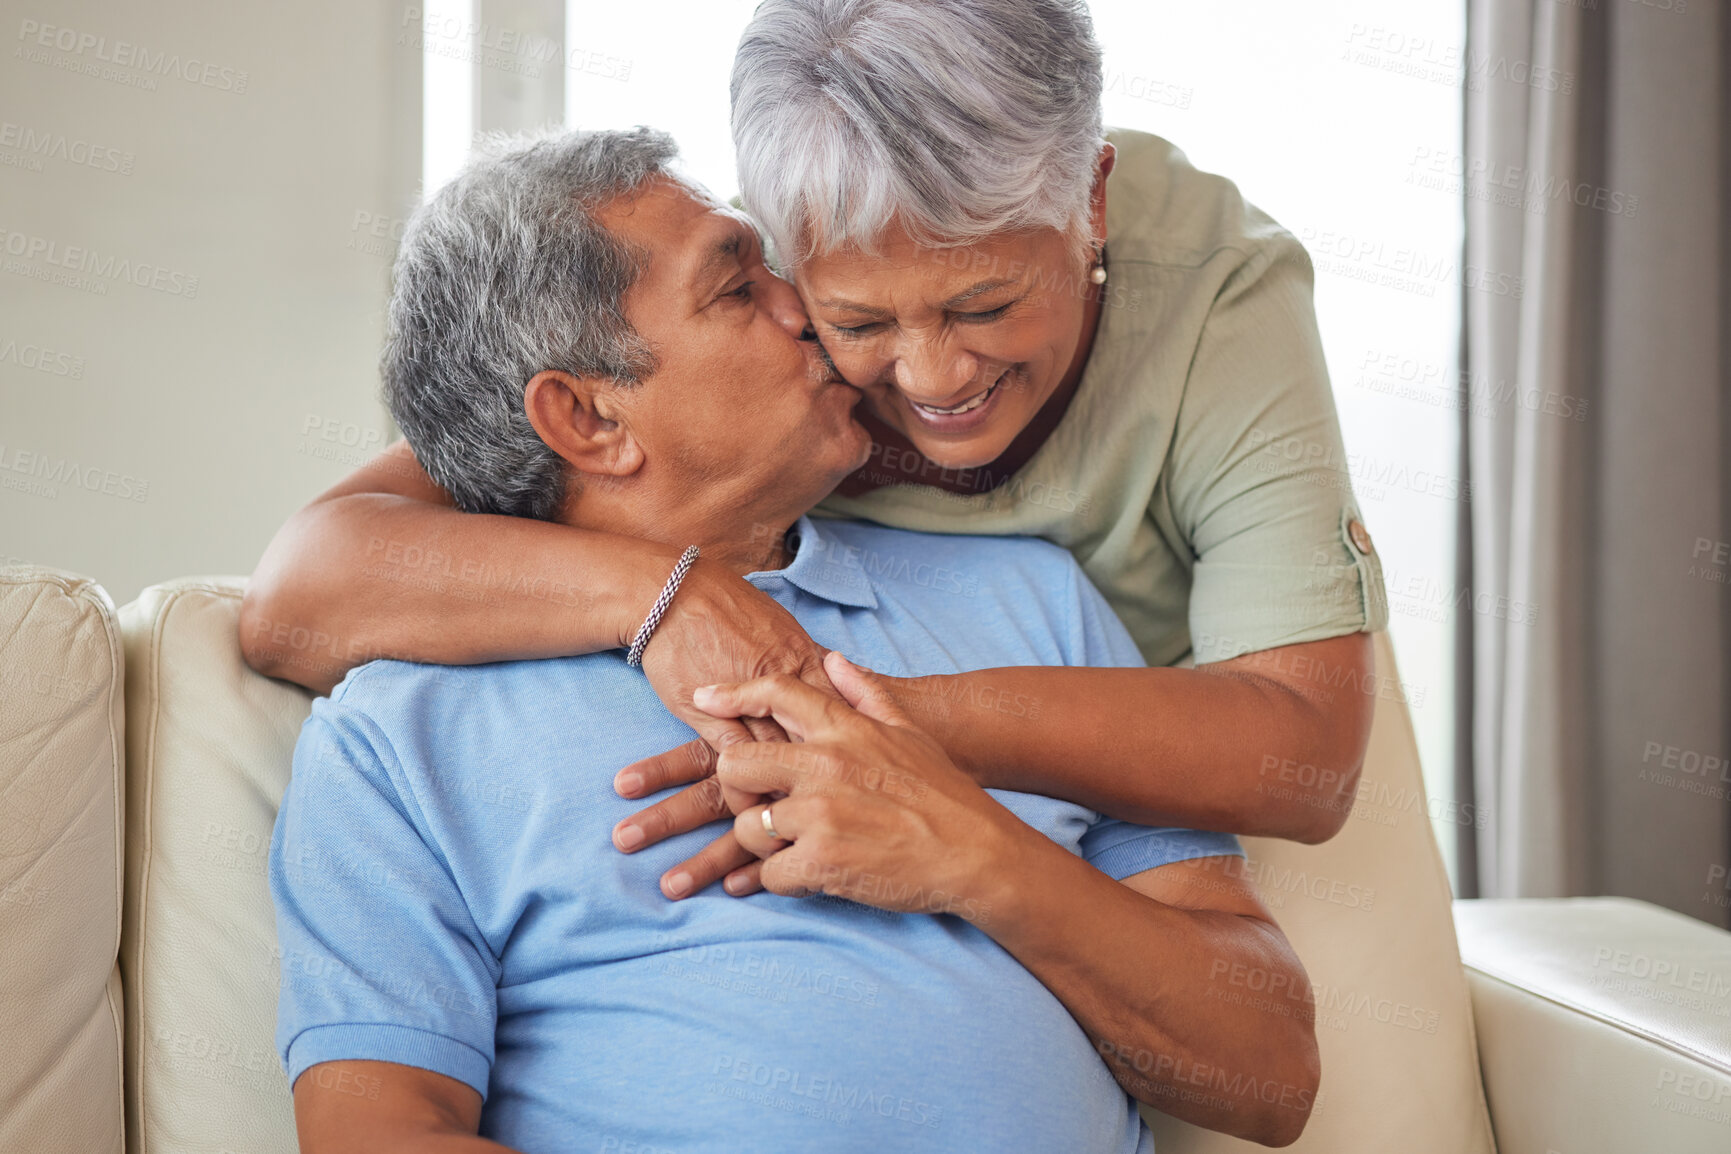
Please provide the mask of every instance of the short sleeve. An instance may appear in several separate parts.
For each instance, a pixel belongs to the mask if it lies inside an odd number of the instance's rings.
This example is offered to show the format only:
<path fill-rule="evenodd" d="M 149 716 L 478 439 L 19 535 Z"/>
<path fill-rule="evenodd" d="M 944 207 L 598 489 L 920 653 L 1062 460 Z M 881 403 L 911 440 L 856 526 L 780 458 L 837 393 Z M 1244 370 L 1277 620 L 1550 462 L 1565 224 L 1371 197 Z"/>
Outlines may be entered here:
<path fill-rule="evenodd" d="M 1165 479 L 1175 519 L 1196 555 L 1188 615 L 1195 661 L 1202 664 L 1265 649 L 1386 628 L 1388 611 L 1380 566 L 1355 500 L 1314 313 L 1311 262 L 1297 239 L 1270 225 L 1248 258 L 1225 282 L 1204 324 L 1175 424 Z"/>
<path fill-rule="evenodd" d="M 1098 821 L 1081 837 L 1079 849 L 1084 859 L 1109 876 L 1120 881 L 1141 872 L 1184 861 L 1213 856 L 1243 856 L 1243 850 L 1237 838 L 1232 834 L 1176 828 L 1154 828 L 1106 818 Z"/>
<path fill-rule="evenodd" d="M 320 700 L 303 727 L 272 839 L 269 863 L 282 963 L 276 1042 L 291 1082 L 310 1066 L 333 1060 L 377 1060 L 423 1068 L 462 1081 L 486 1096 L 493 1055 L 498 961 L 475 925 L 454 879 L 431 842 L 383 733 L 366 715 L 332 700 Z"/>

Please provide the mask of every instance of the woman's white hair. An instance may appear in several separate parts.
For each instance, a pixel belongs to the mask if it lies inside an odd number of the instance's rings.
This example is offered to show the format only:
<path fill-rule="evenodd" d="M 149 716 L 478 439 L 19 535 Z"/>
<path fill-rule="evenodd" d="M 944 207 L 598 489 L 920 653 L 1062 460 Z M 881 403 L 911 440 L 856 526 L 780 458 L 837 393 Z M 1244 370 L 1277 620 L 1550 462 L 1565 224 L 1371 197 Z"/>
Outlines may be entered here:
<path fill-rule="evenodd" d="M 899 224 L 917 242 L 935 247 L 963 245 L 1005 230 L 1051 227 L 1065 232 L 1080 253 L 1091 244 L 1089 197 L 1102 140 L 1102 57 L 1082 0 L 764 0 L 744 32 L 731 76 L 732 122 L 744 206 L 763 224 L 785 266 L 850 245 L 869 252 L 888 226 Z"/>

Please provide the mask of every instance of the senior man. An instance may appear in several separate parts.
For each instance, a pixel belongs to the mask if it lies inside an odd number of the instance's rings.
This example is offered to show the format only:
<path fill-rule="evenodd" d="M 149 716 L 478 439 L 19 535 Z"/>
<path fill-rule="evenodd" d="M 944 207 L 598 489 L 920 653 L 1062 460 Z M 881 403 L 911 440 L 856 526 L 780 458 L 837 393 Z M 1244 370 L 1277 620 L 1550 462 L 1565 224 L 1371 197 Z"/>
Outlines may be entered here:
<path fill-rule="evenodd" d="M 670 173 L 671 140 L 645 129 L 548 137 L 483 156 L 415 216 L 402 243 L 386 358 L 387 397 L 419 460 L 453 494 L 510 498 L 557 521 L 699 547 L 771 595 L 822 645 L 845 704 L 787 677 L 713 688 L 698 703 L 721 716 L 774 716 L 796 743 L 732 746 L 717 771 L 736 796 L 769 798 L 738 815 L 739 839 L 765 859 L 763 894 L 663 900 L 654 879 L 708 839 L 701 829 L 622 856 L 608 834 L 634 806 L 611 789 L 617 767 L 690 737 L 621 653 L 450 668 L 378 660 L 353 671 L 305 723 L 269 859 L 283 961 L 277 1040 L 292 1082 L 302 1152 L 515 1150 L 1148 1151 L 1152 1142 L 1130 1098 L 1275 1145 L 1303 1129 L 1319 1074 L 1302 967 L 1238 870 L 1230 836 L 1127 825 L 1057 799 L 981 789 L 840 657 L 907 676 L 1028 663 L 1138 665 L 1138 650 L 1066 552 L 1037 540 L 933 537 L 802 516 L 868 452 L 851 388 L 823 368 L 792 290 L 767 270 L 750 225 Z M 1285 1013 L 1229 999 L 1212 979 L 1241 965 L 1264 971 L 1293 998 Z M 864 578 L 865 569 L 895 574 L 899 557 L 967 574 L 967 583 Z M 461 593 L 461 558 L 440 567 Z"/>

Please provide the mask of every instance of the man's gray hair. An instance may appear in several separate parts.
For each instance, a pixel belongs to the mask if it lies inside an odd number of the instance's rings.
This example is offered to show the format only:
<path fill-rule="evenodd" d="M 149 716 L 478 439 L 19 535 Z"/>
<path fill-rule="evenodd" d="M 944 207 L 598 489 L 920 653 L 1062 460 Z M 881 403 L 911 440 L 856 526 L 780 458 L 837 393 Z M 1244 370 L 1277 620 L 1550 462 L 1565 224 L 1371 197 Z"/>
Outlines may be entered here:
<path fill-rule="evenodd" d="M 787 267 L 850 244 L 869 252 L 888 225 L 900 223 L 916 241 L 938 247 L 971 243 L 999 231 L 1046 226 L 1065 232 L 1080 254 L 1091 242 L 1089 194 L 1103 137 L 1101 115 L 1102 61 L 1083 0 L 764 0 L 742 36 L 731 80 L 732 122 L 744 206 L 762 223 Z"/>
<path fill-rule="evenodd" d="M 554 520 L 566 499 L 569 465 L 539 438 L 524 412 L 524 386 L 537 372 L 553 370 L 635 384 L 656 368 L 651 350 L 623 316 L 622 299 L 639 274 L 641 259 L 596 222 L 592 214 L 607 202 L 669 172 L 677 148 L 668 134 L 639 128 L 626 131 L 569 132 L 535 137 L 496 137 L 409 219 L 397 256 L 382 367 L 385 402 L 421 464 L 465 511 Z"/>

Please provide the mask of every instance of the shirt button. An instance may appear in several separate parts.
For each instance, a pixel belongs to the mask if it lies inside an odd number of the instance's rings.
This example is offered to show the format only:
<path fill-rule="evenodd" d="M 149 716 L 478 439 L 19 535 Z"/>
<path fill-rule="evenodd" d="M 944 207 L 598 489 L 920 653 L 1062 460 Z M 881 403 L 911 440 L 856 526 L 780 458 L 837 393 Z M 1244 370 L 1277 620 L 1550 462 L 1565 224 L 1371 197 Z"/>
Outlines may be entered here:
<path fill-rule="evenodd" d="M 1348 534 L 1355 547 L 1362 553 L 1367 555 L 1373 553 L 1373 545 L 1369 534 L 1362 522 L 1356 519 L 1351 519 L 1348 524 Z"/>

